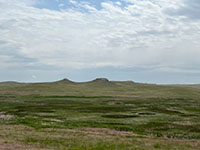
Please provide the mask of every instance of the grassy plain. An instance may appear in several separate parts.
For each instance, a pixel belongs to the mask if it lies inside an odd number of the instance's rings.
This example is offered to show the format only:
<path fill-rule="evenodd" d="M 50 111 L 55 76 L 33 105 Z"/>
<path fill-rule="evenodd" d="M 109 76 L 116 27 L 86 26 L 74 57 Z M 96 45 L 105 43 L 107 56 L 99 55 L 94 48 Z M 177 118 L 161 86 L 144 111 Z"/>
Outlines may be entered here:
<path fill-rule="evenodd" d="M 124 82 L 97 80 L 91 82 L 79 83 L 70 82 L 66 79 L 58 82 L 44 83 L 20 83 L 10 82 L 0 83 L 0 149 L 49 149 L 84 150 L 144 150 L 165 149 L 163 150 L 179 149 L 184 150 L 189 149 L 200 150 L 200 89 L 198 85 L 182 86 L 175 86 L 159 85 L 135 83 L 130 81 Z"/>

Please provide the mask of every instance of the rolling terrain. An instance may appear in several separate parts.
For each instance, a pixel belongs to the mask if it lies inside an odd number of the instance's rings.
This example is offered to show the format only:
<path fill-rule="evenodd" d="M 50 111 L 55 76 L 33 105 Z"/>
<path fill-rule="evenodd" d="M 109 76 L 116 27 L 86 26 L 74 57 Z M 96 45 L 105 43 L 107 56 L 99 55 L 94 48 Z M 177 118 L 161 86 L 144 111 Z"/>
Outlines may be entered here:
<path fill-rule="evenodd" d="M 136 83 L 132 81 L 110 81 L 107 79 L 99 78 L 92 81 L 86 82 L 73 82 L 67 79 L 54 82 L 42 83 L 30 83 L 4 82 L 0 83 L 0 149 L 52 149 L 87 150 L 130 150 L 179 149 L 183 150 L 192 149 L 196 150 L 200 149 L 200 85 L 160 85 Z"/>

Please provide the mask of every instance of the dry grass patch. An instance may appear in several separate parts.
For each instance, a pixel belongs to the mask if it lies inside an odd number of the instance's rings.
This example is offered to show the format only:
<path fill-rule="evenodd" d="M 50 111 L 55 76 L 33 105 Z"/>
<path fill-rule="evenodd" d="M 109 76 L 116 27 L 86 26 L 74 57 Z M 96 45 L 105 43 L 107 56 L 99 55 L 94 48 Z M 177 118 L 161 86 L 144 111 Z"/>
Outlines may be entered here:
<path fill-rule="evenodd" d="M 171 149 L 184 150 L 193 149 L 198 150 L 200 146 L 200 140 L 181 140 L 165 138 L 158 138 L 147 136 L 142 136 L 135 134 L 131 132 L 122 131 L 118 131 L 104 128 L 89 128 L 67 129 L 51 129 L 53 128 L 37 130 L 33 128 L 20 125 L 0 125 L 0 150 L 14 150 L 12 149 L 21 150 L 37 150 L 35 149 L 42 150 L 58 149 L 75 150 L 82 150 L 95 149 L 93 150 L 102 148 L 102 150 L 111 148 L 113 150 L 117 150 L 126 148 L 128 150 L 136 149 L 140 150 L 140 149 L 144 150 L 165 149 Z M 109 148 L 108 143 L 110 146 Z"/>

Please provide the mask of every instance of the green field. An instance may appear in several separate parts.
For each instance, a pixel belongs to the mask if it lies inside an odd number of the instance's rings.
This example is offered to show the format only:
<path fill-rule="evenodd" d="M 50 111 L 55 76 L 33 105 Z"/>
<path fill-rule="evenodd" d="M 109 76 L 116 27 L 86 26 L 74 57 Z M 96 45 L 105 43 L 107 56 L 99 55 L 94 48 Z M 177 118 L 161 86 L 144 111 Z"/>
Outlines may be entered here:
<path fill-rule="evenodd" d="M 100 79 L 89 82 L 76 83 L 65 80 L 48 83 L 24 83 L 8 82 L 0 83 L 0 149 L 55 149 L 78 150 L 149 150 L 160 149 L 167 150 L 182 149 L 180 150 L 192 149 L 196 150 L 200 149 L 200 85 L 162 85 L 144 84 L 128 81 L 124 82 L 110 81 Z"/>

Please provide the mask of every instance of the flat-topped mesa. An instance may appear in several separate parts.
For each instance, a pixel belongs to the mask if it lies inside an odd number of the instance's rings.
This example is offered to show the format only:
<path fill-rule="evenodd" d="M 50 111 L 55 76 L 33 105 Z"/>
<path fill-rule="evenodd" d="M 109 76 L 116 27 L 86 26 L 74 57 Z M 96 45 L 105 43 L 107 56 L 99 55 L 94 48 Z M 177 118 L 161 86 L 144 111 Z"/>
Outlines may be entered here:
<path fill-rule="evenodd" d="M 74 83 L 72 81 L 66 78 L 63 79 L 57 82 L 69 83 Z"/>
<path fill-rule="evenodd" d="M 106 78 L 97 78 L 91 82 L 104 83 L 109 83 L 110 81 Z"/>

